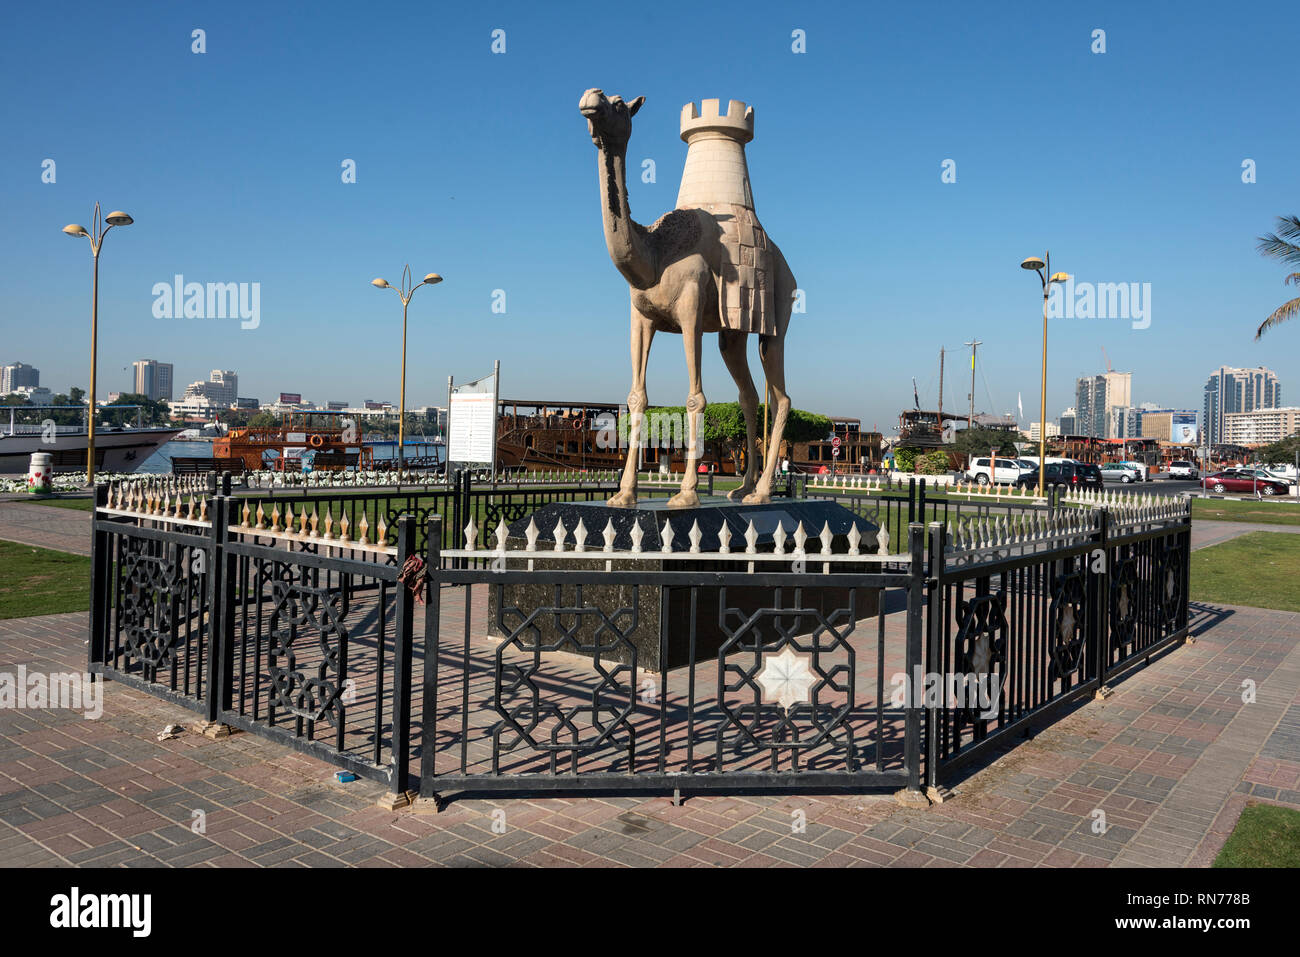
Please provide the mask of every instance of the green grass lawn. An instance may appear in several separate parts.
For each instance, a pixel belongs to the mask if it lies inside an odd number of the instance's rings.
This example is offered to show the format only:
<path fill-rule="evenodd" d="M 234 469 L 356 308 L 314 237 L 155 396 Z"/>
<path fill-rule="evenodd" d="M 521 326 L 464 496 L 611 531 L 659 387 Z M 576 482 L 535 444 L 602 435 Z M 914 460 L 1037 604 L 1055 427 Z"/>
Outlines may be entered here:
<path fill-rule="evenodd" d="M 1232 833 L 1212 865 L 1216 868 L 1300 868 L 1300 811 L 1271 805 L 1253 804 L 1244 809 Z"/>
<path fill-rule="evenodd" d="M 1292 502 L 1280 502 L 1270 503 L 1250 501 L 1232 501 L 1212 499 L 1193 499 L 1192 514 L 1194 519 L 1292 525 L 1300 525 L 1300 505 Z"/>
<path fill-rule="evenodd" d="M 31 498 L 32 503 L 77 510 L 89 511 L 93 510 L 94 500 L 88 497 L 80 498 Z"/>
<path fill-rule="evenodd" d="M 0 541 L 0 610 L 0 619 L 17 618 L 89 610 L 89 590 L 90 558 L 6 541 Z"/>
<path fill-rule="evenodd" d="M 1195 551 L 1191 555 L 1191 599 L 1196 600 L 1300 612 L 1300 533 L 1252 532 L 1227 542 Z"/>

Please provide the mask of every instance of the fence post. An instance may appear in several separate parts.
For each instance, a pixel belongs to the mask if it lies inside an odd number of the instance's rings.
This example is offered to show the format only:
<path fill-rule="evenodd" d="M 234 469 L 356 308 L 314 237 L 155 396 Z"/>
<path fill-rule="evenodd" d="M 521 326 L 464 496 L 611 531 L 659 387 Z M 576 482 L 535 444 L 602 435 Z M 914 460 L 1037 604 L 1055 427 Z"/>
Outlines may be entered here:
<path fill-rule="evenodd" d="M 942 660 L 942 638 L 946 613 L 942 580 L 947 534 L 945 523 L 934 522 L 929 524 L 929 589 L 927 613 L 927 647 L 925 655 L 925 673 L 938 671 Z M 939 707 L 932 703 L 925 708 L 925 759 L 927 792 L 939 788 L 938 773 L 940 757 L 940 745 L 938 737 Z M 922 693 L 924 689 L 913 686 L 912 694 Z M 915 683 L 915 672 L 908 674 L 908 681 Z"/>
<path fill-rule="evenodd" d="M 208 654 L 204 700 L 205 734 L 216 737 L 230 732 L 219 720 L 222 710 L 230 710 L 233 672 L 233 581 L 227 567 L 228 515 L 231 499 L 218 495 L 212 500 L 208 563 Z"/>
<path fill-rule="evenodd" d="M 433 515 L 428 518 L 425 559 L 426 567 L 427 597 L 426 601 L 422 666 L 422 703 L 421 754 L 419 792 L 425 795 L 425 785 L 433 783 L 435 771 L 435 751 L 438 698 L 438 654 L 440 635 L 440 588 L 442 521 L 441 516 Z"/>
<path fill-rule="evenodd" d="M 412 636 L 414 609 L 414 591 L 405 583 L 399 582 L 395 596 L 395 611 L 393 664 L 394 668 L 391 747 L 392 755 L 392 794 L 397 797 L 406 795 L 409 760 L 413 647 Z M 402 571 L 408 559 L 416 557 L 416 518 L 404 513 L 398 520 L 397 539 L 397 568 Z M 394 808 L 404 806 L 410 801 L 403 796 L 394 803 Z"/>
<path fill-rule="evenodd" d="M 909 523 L 910 582 L 908 587 L 906 633 L 905 672 L 910 679 L 921 664 L 924 588 L 926 579 L 925 556 L 925 527 L 916 523 Z M 921 705 L 914 693 L 908 696 L 905 712 L 905 768 L 907 776 L 906 790 L 897 792 L 896 798 L 905 805 L 925 806 L 929 804 L 921 789 L 920 761 Z"/>
<path fill-rule="evenodd" d="M 107 507 L 109 486 L 105 483 L 95 487 L 93 493 L 91 573 L 90 639 L 88 647 L 88 666 L 106 663 L 108 624 L 112 612 L 108 591 L 109 571 L 111 564 L 109 550 L 111 543 L 110 533 L 96 528 L 95 523 L 99 518 L 99 510 Z"/>
<path fill-rule="evenodd" d="M 1101 571 L 1098 576 L 1089 575 L 1090 579 L 1096 582 L 1097 593 L 1094 597 L 1094 611 L 1091 631 L 1095 673 L 1096 695 L 1104 697 L 1107 693 L 1105 686 L 1106 672 L 1109 666 L 1109 596 L 1111 556 L 1109 546 L 1109 510 L 1104 506 L 1097 510 L 1099 517 L 1097 540 L 1102 559 Z"/>

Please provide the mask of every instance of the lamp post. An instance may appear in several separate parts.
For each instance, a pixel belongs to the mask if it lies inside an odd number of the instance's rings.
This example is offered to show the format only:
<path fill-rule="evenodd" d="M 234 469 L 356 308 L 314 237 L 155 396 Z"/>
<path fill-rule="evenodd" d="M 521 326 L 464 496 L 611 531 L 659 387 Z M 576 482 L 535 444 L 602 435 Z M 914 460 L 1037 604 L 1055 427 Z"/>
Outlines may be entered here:
<path fill-rule="evenodd" d="M 96 401 L 98 275 L 99 258 L 104 238 L 109 230 L 115 226 L 127 226 L 133 223 L 133 218 L 121 210 L 110 212 L 107 217 L 101 217 L 100 203 L 96 202 L 94 209 L 92 224 L 93 232 L 78 224 L 70 224 L 62 228 L 63 232 L 72 236 L 84 236 L 90 241 L 93 258 L 91 356 L 88 416 L 87 485 L 93 489 L 95 476 L 95 423 Z"/>
<path fill-rule="evenodd" d="M 1065 273 L 1050 273 L 1050 251 L 1042 258 L 1031 256 L 1022 261 L 1021 268 L 1037 272 L 1042 286 L 1043 305 L 1042 314 L 1042 349 L 1040 395 L 1040 414 L 1039 463 L 1037 493 L 1039 497 L 1043 497 L 1045 480 L 1046 393 L 1047 337 L 1047 308 L 1051 284 L 1060 282 L 1064 282 L 1070 277 Z"/>
<path fill-rule="evenodd" d="M 404 268 L 401 288 L 393 286 L 382 278 L 373 279 L 371 284 L 378 288 L 389 288 L 397 291 L 402 302 L 403 311 L 401 367 L 398 456 L 399 474 L 404 470 L 405 381 L 406 373 L 407 308 L 415 290 L 424 285 L 432 285 L 442 282 L 442 277 L 436 273 L 428 273 L 421 282 L 412 286 L 409 263 Z"/>

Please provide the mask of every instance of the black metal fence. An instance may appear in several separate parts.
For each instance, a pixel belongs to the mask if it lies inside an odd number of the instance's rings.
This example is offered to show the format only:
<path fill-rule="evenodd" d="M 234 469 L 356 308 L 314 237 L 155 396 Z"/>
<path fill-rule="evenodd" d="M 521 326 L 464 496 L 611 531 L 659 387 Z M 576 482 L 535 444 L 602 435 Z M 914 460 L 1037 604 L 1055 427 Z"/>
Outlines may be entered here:
<path fill-rule="evenodd" d="M 807 492 L 837 501 L 891 529 L 891 554 L 850 566 L 792 554 L 793 565 L 740 554 L 704 556 L 696 565 L 664 555 L 552 555 L 466 556 L 489 545 L 496 524 L 520 518 L 548 501 L 598 499 L 614 492 L 612 484 L 483 488 L 460 482 L 444 489 L 254 491 L 171 507 L 99 489 L 93 526 L 90 670 L 191 708 L 210 722 L 257 733 L 403 791 L 439 796 L 458 790 L 523 792 L 567 789 L 920 788 L 945 778 L 1186 637 L 1191 512 L 1185 505 L 1070 508 L 1057 501 L 988 503 L 927 494 L 923 483 L 871 495 Z"/>

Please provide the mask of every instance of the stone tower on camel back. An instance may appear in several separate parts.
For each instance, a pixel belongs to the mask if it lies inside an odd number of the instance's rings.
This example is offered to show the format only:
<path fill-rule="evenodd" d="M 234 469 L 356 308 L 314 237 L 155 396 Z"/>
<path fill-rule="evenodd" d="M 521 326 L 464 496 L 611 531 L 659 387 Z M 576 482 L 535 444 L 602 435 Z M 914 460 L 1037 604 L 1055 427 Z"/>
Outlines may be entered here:
<path fill-rule="evenodd" d="M 705 99 L 698 109 L 694 103 L 686 104 L 681 113 L 681 138 L 689 145 L 676 205 L 678 209 L 701 208 L 713 214 L 722 230 L 723 261 L 719 285 L 719 313 L 724 328 L 772 336 L 776 333 L 773 293 L 774 264 L 769 244 L 755 212 L 744 146 L 754 138 L 754 112 L 741 101 L 730 100 L 725 115 L 721 112 L 719 99 Z"/>

